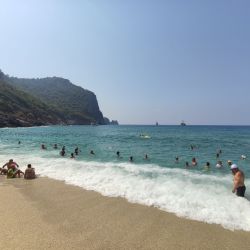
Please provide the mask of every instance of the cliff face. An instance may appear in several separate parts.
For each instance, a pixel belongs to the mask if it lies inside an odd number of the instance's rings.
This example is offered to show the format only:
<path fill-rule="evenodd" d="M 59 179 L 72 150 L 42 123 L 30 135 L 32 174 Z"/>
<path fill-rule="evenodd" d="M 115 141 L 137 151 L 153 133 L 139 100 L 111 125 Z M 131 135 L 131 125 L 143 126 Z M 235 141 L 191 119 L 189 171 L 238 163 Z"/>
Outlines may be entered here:
<path fill-rule="evenodd" d="M 84 89 L 71 83 L 69 80 L 57 77 L 52 77 L 37 79 L 30 79 L 10 77 L 2 74 L 2 78 L 6 84 L 13 86 L 12 88 L 27 94 L 50 109 L 51 113 L 56 114 L 56 119 L 54 124 L 60 123 L 73 124 L 79 124 L 77 125 L 94 123 L 101 124 L 105 124 L 105 121 L 99 107 L 96 96 L 93 92 Z"/>

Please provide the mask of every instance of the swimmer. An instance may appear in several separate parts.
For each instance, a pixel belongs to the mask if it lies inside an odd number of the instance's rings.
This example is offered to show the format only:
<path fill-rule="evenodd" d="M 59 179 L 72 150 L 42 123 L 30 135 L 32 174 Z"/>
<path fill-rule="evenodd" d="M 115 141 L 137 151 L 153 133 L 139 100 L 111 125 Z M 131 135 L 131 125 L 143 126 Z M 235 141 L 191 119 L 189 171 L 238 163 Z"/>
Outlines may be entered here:
<path fill-rule="evenodd" d="M 65 146 L 64 147 L 63 145 L 62 150 L 65 151 Z"/>
<path fill-rule="evenodd" d="M 177 157 L 179 156 L 175 157 L 175 163 L 179 163 L 179 157 Z"/>
<path fill-rule="evenodd" d="M 244 197 L 245 192 L 246 188 L 244 184 L 244 179 L 245 179 L 243 171 L 239 170 L 238 166 L 236 164 L 232 164 L 231 167 L 232 174 L 234 175 L 233 184 L 233 188 L 232 192 L 235 193 L 236 191 L 236 195 L 242 197 Z"/>
<path fill-rule="evenodd" d="M 222 161 L 218 161 L 216 165 L 216 168 L 222 168 L 223 166 L 223 165 Z"/>
<path fill-rule="evenodd" d="M 216 153 L 216 158 L 219 158 L 220 156 L 220 154 L 218 153 Z"/>
<path fill-rule="evenodd" d="M 220 148 L 219 153 L 220 154 L 222 154 L 222 150 Z"/>
<path fill-rule="evenodd" d="M 117 158 L 120 158 L 120 152 L 118 151 L 116 152 Z"/>
<path fill-rule="evenodd" d="M 241 155 L 241 159 L 244 160 L 247 158 L 245 155 Z"/>
<path fill-rule="evenodd" d="M 65 156 L 65 150 L 63 148 L 60 152 L 61 157 L 62 156 Z"/>
<path fill-rule="evenodd" d="M 197 162 L 195 157 L 193 158 L 192 159 L 192 166 L 197 166 L 198 163 Z"/>
<path fill-rule="evenodd" d="M 232 162 L 231 160 L 228 160 L 227 163 L 229 167 L 231 167 L 233 163 Z"/>
<path fill-rule="evenodd" d="M 185 167 L 189 167 L 189 162 L 186 162 L 185 165 Z"/>
<path fill-rule="evenodd" d="M 70 158 L 73 159 L 75 158 L 74 153 L 71 153 L 71 154 Z"/>
<path fill-rule="evenodd" d="M 93 150 L 91 150 L 90 153 L 91 155 L 95 155 L 95 154 Z"/>
<path fill-rule="evenodd" d="M 18 141 L 19 146 L 21 143 L 21 141 Z"/>
<path fill-rule="evenodd" d="M 194 146 L 192 145 L 190 145 L 191 150 L 194 150 Z"/>
<path fill-rule="evenodd" d="M 129 161 L 132 162 L 133 162 L 133 156 L 130 156 Z"/>
<path fill-rule="evenodd" d="M 145 160 L 149 160 L 149 158 L 147 154 L 145 154 L 144 158 Z"/>
<path fill-rule="evenodd" d="M 58 148 L 57 144 L 54 144 L 53 148 L 55 149 L 59 149 Z"/>
<path fill-rule="evenodd" d="M 207 164 L 203 167 L 207 170 L 211 169 L 210 168 L 210 163 L 208 162 L 205 163 Z"/>
<path fill-rule="evenodd" d="M 46 150 L 47 149 L 45 145 L 43 144 L 41 144 L 41 148 L 42 150 Z"/>
<path fill-rule="evenodd" d="M 79 148 L 77 146 L 74 151 L 76 156 L 77 155 L 79 154 Z"/>

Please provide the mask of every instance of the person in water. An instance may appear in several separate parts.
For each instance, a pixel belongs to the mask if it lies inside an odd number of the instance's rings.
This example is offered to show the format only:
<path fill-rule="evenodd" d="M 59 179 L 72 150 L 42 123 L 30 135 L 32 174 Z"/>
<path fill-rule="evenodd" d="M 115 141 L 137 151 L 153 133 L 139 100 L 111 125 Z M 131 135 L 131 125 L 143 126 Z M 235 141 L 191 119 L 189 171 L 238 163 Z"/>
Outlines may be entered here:
<path fill-rule="evenodd" d="M 175 163 L 179 163 L 179 157 L 177 157 L 179 156 L 175 157 Z"/>
<path fill-rule="evenodd" d="M 91 155 L 95 155 L 95 154 L 93 150 L 91 150 L 90 153 Z"/>
<path fill-rule="evenodd" d="M 59 149 L 58 148 L 57 144 L 54 144 L 53 148 L 55 149 Z"/>
<path fill-rule="evenodd" d="M 60 152 L 61 157 L 62 156 L 65 156 L 65 150 L 63 148 Z"/>
<path fill-rule="evenodd" d="M 233 163 L 231 160 L 228 160 L 227 163 L 230 168 L 231 168 L 231 167 Z"/>
<path fill-rule="evenodd" d="M 147 154 L 145 154 L 144 158 L 145 160 L 149 160 L 149 158 Z"/>
<path fill-rule="evenodd" d="M 77 146 L 74 151 L 76 156 L 77 155 L 79 154 L 79 148 Z"/>
<path fill-rule="evenodd" d="M 189 167 L 189 162 L 186 162 L 185 165 L 185 167 Z"/>
<path fill-rule="evenodd" d="M 130 156 L 129 161 L 132 162 L 133 162 L 133 156 Z"/>
<path fill-rule="evenodd" d="M 197 166 L 198 163 L 197 162 L 195 157 L 193 158 L 192 159 L 192 166 Z"/>
<path fill-rule="evenodd" d="M 41 144 L 41 148 L 42 150 L 46 150 L 47 149 L 45 145 L 43 144 Z"/>
<path fill-rule="evenodd" d="M 35 179 L 36 177 L 35 170 L 36 169 L 32 168 L 31 164 L 28 164 L 24 174 L 24 179 Z"/>
<path fill-rule="evenodd" d="M 120 158 L 120 152 L 118 151 L 116 152 L 117 158 Z"/>
<path fill-rule="evenodd" d="M 233 188 L 232 192 L 235 193 L 236 191 L 236 195 L 242 197 L 244 197 L 246 188 L 244 182 L 245 177 L 243 171 L 240 170 L 236 164 L 232 164 L 231 167 L 232 174 L 234 175 L 233 184 Z"/>
<path fill-rule="evenodd" d="M 210 162 L 206 162 L 206 164 L 204 168 L 207 170 L 211 169 L 210 168 Z"/>
<path fill-rule="evenodd" d="M 222 161 L 219 160 L 216 165 L 216 168 L 222 168 L 223 166 L 223 165 Z"/>
<path fill-rule="evenodd" d="M 71 153 L 71 154 L 70 158 L 73 159 L 75 158 L 74 153 Z"/>

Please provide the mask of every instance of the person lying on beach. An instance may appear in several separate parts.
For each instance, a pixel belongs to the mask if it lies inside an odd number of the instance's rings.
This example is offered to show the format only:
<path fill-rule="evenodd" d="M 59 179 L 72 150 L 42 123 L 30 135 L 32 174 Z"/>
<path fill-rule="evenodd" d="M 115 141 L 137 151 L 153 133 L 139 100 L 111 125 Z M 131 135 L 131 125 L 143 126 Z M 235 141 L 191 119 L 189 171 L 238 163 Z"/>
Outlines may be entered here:
<path fill-rule="evenodd" d="M 35 179 L 36 177 L 35 170 L 36 169 L 32 168 L 31 164 L 29 164 L 28 163 L 27 168 L 25 171 L 24 175 L 24 179 Z"/>

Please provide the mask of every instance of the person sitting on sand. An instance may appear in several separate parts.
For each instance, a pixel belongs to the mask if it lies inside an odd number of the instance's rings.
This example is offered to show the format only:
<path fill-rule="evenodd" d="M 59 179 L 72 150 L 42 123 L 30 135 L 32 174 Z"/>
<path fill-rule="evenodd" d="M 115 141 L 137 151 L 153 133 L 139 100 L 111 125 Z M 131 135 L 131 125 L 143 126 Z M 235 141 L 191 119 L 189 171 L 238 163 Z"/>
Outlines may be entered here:
<path fill-rule="evenodd" d="M 19 167 L 19 165 L 15 162 L 12 160 L 14 159 L 10 159 L 9 161 L 2 166 L 1 170 L 1 174 L 7 174 L 7 173 L 10 168 L 14 169 L 18 169 Z M 4 168 L 7 166 L 7 169 Z"/>
<path fill-rule="evenodd" d="M 24 176 L 24 173 L 19 169 L 19 165 L 15 162 L 14 163 L 13 159 L 10 159 L 9 162 L 8 162 L 2 167 L 2 171 L 6 165 L 7 166 L 7 170 L 6 175 L 7 173 L 7 178 L 16 178 L 18 175 L 18 178 L 20 178 L 22 173 Z"/>
<path fill-rule="evenodd" d="M 195 157 L 193 158 L 192 159 L 192 166 L 197 166 L 198 163 L 197 162 Z"/>
<path fill-rule="evenodd" d="M 32 168 L 31 164 L 29 164 L 28 163 L 27 168 L 25 171 L 24 175 L 24 179 L 35 179 L 36 177 L 35 170 L 36 169 Z"/>
<path fill-rule="evenodd" d="M 244 179 L 245 179 L 243 171 L 239 170 L 238 166 L 236 164 L 232 164 L 231 167 L 232 174 L 234 175 L 233 185 L 233 189 L 232 192 L 235 193 L 236 191 L 236 195 L 242 197 L 244 197 L 245 192 L 246 188 L 244 184 Z"/>

